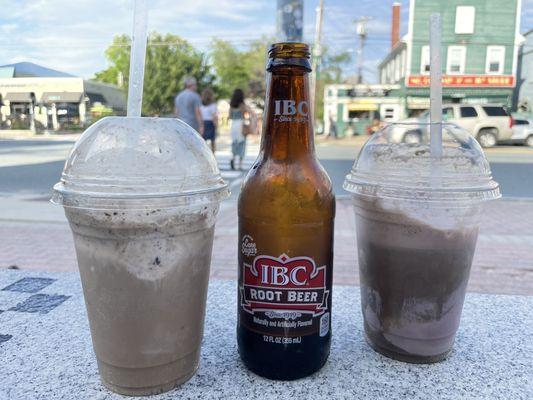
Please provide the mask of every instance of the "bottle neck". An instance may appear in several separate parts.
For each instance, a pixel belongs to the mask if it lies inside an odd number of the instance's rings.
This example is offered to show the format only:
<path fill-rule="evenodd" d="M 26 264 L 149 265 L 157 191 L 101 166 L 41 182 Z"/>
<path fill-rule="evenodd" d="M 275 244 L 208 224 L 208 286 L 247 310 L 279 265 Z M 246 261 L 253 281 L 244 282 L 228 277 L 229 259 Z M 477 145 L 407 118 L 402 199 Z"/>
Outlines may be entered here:
<path fill-rule="evenodd" d="M 267 86 L 265 116 L 261 145 L 261 149 L 265 158 L 289 161 L 306 155 L 311 156 L 315 155 L 311 103 L 309 92 L 309 86 L 308 69 L 291 65 L 281 65 L 271 68 L 267 78 Z"/>

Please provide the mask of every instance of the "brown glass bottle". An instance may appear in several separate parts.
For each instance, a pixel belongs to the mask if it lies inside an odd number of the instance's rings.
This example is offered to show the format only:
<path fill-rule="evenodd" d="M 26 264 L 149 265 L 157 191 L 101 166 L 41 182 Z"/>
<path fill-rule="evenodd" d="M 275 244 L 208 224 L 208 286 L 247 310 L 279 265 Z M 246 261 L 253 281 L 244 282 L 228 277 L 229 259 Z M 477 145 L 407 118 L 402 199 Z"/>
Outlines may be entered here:
<path fill-rule="evenodd" d="M 308 76 L 310 70 L 308 45 L 300 43 L 279 43 L 271 46 L 269 53 L 266 104 L 260 154 L 246 178 L 239 197 L 239 249 L 238 319 L 237 336 L 240 356 L 247 367 L 257 374 L 272 379 L 292 380 L 307 376 L 320 369 L 328 359 L 331 337 L 331 303 L 333 248 L 333 229 L 335 210 L 335 201 L 329 177 L 316 157 L 310 103 Z"/>

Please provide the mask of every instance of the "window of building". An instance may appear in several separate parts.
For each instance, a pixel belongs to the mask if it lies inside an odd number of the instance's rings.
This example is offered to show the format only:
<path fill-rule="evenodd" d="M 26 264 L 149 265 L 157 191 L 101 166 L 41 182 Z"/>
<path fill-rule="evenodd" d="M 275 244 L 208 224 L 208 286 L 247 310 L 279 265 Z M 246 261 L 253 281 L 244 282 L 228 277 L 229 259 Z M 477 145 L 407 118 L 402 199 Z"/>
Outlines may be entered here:
<path fill-rule="evenodd" d="M 476 117 L 479 115 L 474 107 L 461 107 L 460 109 L 460 113 L 462 118 L 471 118 Z"/>
<path fill-rule="evenodd" d="M 449 46 L 447 56 L 447 74 L 463 74 L 465 70 L 466 56 L 466 46 Z"/>
<path fill-rule="evenodd" d="M 420 70 L 421 74 L 429 74 L 430 72 L 430 50 L 429 46 L 425 45 L 421 47 L 421 63 Z"/>
<path fill-rule="evenodd" d="M 389 121 L 395 120 L 399 111 L 398 107 L 393 105 L 394 106 L 390 106 L 382 107 L 381 109 L 381 113 L 384 120 Z"/>
<path fill-rule="evenodd" d="M 486 74 L 503 74 L 504 67 L 505 53 L 505 46 L 487 46 L 486 65 Z"/>
<path fill-rule="evenodd" d="M 484 106 L 483 109 L 487 115 L 487 116 L 496 117 L 509 116 L 508 112 L 506 111 L 504 107 L 498 106 Z"/>
<path fill-rule="evenodd" d="M 475 7 L 471 6 L 457 6 L 456 10 L 455 29 L 455 34 L 474 34 L 475 16 Z"/>

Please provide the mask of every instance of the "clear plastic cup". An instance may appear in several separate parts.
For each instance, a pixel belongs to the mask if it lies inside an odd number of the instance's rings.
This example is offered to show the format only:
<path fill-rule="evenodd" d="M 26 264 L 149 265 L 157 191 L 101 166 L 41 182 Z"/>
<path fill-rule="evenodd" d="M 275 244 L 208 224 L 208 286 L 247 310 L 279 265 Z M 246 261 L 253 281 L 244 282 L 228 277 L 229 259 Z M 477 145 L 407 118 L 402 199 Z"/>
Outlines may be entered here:
<path fill-rule="evenodd" d="M 373 349 L 389 357 L 403 361 L 419 363 L 437 362 L 445 358 L 451 350 L 458 327 L 476 243 L 483 202 L 500 197 L 499 186 L 492 178 L 489 164 L 480 146 L 469 133 L 452 124 L 443 124 L 443 153 L 441 157 L 432 157 L 429 148 L 429 124 L 392 124 L 373 135 L 364 146 L 344 184 L 344 188 L 352 194 L 356 220 L 362 308 L 366 338 Z M 415 136 L 419 138 L 415 141 L 404 141 Z"/>
<path fill-rule="evenodd" d="M 229 195 L 226 183 L 222 180 L 212 153 L 194 130 L 184 123 L 174 119 L 109 117 L 100 120 L 83 133 L 67 160 L 60 182 L 54 186 L 53 202 L 63 205 L 73 233 L 94 348 L 102 381 L 110 390 L 127 395 L 146 395 L 160 393 L 188 380 L 197 370 L 203 331 L 205 308 L 215 221 L 220 201 Z"/>

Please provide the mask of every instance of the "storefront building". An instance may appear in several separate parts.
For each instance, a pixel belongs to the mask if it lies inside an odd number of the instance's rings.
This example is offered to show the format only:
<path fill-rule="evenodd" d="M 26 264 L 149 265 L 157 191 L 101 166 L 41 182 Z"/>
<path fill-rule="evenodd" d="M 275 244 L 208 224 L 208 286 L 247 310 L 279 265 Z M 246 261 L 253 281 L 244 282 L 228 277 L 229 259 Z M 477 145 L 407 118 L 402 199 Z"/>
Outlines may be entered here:
<path fill-rule="evenodd" d="M 439 12 L 442 16 L 442 47 L 443 99 L 445 103 L 498 103 L 511 107 L 516 82 L 518 53 L 520 45 L 524 39 L 519 33 L 521 0 L 510 0 L 503 2 L 499 0 L 449 0 L 445 2 L 438 0 L 410 0 L 408 33 L 394 44 L 394 38 L 390 52 L 379 65 L 380 82 L 384 84 L 400 84 L 401 97 L 405 98 L 403 116 L 411 116 L 429 108 L 429 18 L 432 13 Z"/>
<path fill-rule="evenodd" d="M 114 86 L 91 81 L 85 81 L 81 78 L 30 63 L 20 63 L 12 65 L 0 67 L 0 125 L 2 129 L 16 129 L 49 130 L 69 129 L 85 126 L 91 119 L 90 109 L 97 105 L 103 105 L 117 114 L 125 113 L 126 103 L 125 96 L 122 89 Z"/>
<path fill-rule="evenodd" d="M 525 40 L 520 49 L 519 55 L 517 85 L 515 95 L 515 99 L 516 111 L 522 115 L 533 119 L 533 29 L 524 34 Z"/>
<path fill-rule="evenodd" d="M 362 135 L 367 133 L 367 128 L 376 120 L 392 122 L 398 120 L 401 116 L 402 100 L 399 96 L 400 85 L 388 84 L 359 84 L 355 85 L 339 84 L 334 84 L 325 86 L 324 101 L 324 130 L 326 134 L 330 133 L 334 123 L 337 131 L 340 136 Z"/>

